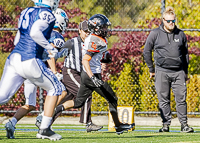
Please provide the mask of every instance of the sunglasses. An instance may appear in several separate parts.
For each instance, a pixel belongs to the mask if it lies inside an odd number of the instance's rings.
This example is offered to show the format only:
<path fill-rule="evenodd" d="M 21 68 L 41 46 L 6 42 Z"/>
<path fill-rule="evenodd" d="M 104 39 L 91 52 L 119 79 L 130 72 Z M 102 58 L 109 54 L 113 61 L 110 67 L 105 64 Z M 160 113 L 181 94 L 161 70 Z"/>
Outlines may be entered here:
<path fill-rule="evenodd" d="M 175 23 L 175 19 L 173 20 L 166 20 L 163 18 L 167 23 L 171 23 L 169 22 Z"/>

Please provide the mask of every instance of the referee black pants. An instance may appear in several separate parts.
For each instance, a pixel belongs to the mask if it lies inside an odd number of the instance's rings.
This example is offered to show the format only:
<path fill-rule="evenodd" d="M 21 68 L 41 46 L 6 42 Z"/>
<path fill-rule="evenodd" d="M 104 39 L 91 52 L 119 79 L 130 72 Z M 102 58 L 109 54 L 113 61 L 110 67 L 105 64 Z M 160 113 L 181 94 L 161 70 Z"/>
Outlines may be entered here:
<path fill-rule="evenodd" d="M 81 78 L 80 76 L 80 72 L 76 71 L 76 70 L 65 67 L 64 66 L 62 71 L 63 75 L 63 78 L 62 82 L 63 82 L 67 90 L 67 94 L 63 100 L 62 99 L 61 104 L 65 102 L 66 101 L 75 99 L 77 95 L 78 91 L 80 87 Z M 81 111 L 80 120 L 81 123 L 87 123 L 92 121 L 91 118 L 91 108 L 92 98 L 92 94 L 90 94 L 81 107 Z"/>

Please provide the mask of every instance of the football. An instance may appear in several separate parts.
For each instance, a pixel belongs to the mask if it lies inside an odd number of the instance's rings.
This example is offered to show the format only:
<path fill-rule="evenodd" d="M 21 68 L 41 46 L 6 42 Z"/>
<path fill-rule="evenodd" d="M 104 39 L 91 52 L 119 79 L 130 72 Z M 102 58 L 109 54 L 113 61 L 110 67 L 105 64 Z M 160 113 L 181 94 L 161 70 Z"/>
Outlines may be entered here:
<path fill-rule="evenodd" d="M 100 59 L 101 63 L 111 63 L 112 61 L 112 56 L 107 50 L 105 53 L 104 51 L 101 61 Z"/>

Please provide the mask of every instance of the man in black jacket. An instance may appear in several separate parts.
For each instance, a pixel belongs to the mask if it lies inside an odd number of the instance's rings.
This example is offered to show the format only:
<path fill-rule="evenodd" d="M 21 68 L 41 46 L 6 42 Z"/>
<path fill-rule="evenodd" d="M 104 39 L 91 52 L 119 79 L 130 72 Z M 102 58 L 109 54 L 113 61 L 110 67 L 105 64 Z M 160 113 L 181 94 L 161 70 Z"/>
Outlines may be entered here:
<path fill-rule="evenodd" d="M 181 132 L 194 132 L 193 128 L 189 127 L 187 123 L 187 107 L 186 98 L 187 92 L 186 83 L 188 71 L 188 66 L 189 60 L 187 42 L 186 36 L 183 31 L 177 28 L 175 24 L 175 20 L 176 16 L 172 7 L 167 7 L 162 17 L 162 24 L 157 28 L 151 31 L 149 35 L 145 44 L 144 51 L 144 58 L 146 63 L 149 68 L 150 72 L 150 78 L 155 77 L 155 86 L 158 97 L 159 103 L 160 112 L 163 124 L 163 127 L 158 132 L 169 132 L 169 126 L 171 123 L 172 115 L 171 117 L 170 100 L 170 94 L 171 88 L 175 96 L 176 107 L 178 118 L 181 124 Z M 152 50 L 154 50 L 154 57 L 155 69 L 152 60 Z"/>

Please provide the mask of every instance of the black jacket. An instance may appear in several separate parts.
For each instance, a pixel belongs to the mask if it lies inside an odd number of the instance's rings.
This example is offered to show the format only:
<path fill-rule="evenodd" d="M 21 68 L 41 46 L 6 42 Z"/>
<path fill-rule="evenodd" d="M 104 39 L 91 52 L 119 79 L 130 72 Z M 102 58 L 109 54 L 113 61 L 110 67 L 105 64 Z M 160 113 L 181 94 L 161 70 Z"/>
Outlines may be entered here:
<path fill-rule="evenodd" d="M 147 65 L 148 66 L 151 73 L 154 73 L 155 71 L 152 58 L 152 50 L 154 50 L 154 61 L 156 68 L 156 69 L 166 71 L 172 72 L 175 71 L 184 70 L 187 75 L 188 71 L 188 66 L 189 62 L 188 49 L 186 36 L 183 31 L 179 29 L 175 26 L 173 32 L 169 33 L 164 30 L 163 25 L 162 23 L 159 27 L 151 31 L 146 41 L 143 54 L 144 54 L 144 58 Z"/>

